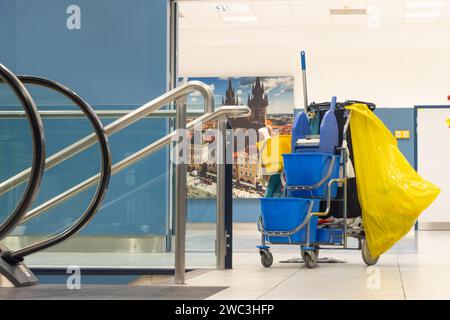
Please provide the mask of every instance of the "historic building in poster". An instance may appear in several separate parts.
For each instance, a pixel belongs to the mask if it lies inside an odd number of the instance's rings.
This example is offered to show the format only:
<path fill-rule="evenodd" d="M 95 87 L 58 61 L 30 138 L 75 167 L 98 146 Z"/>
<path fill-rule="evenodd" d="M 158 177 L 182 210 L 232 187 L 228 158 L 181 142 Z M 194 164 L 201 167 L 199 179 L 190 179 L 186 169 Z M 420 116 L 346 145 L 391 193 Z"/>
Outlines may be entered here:
<path fill-rule="evenodd" d="M 230 119 L 230 122 L 233 128 L 243 128 L 247 129 L 251 128 L 257 130 L 265 126 L 265 122 L 267 114 L 267 108 L 269 104 L 268 97 L 265 92 L 264 85 L 261 80 L 260 77 L 256 77 L 255 83 L 252 86 L 251 92 L 248 96 L 247 100 L 247 104 L 251 111 L 251 116 L 243 118 Z M 240 100 L 236 96 L 234 88 L 232 86 L 231 77 L 228 82 L 228 86 L 225 95 L 225 99 L 222 99 L 224 105 L 238 105 Z"/>

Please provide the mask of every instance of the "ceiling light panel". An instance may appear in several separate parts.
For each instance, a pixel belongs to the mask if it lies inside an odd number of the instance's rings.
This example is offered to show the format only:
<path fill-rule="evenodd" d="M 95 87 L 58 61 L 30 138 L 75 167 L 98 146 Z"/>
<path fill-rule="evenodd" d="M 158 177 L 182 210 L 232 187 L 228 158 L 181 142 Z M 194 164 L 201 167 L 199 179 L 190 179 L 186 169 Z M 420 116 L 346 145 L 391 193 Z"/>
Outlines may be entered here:
<path fill-rule="evenodd" d="M 406 12 L 403 16 L 407 19 L 422 18 L 438 18 L 442 15 L 438 12 Z"/>
<path fill-rule="evenodd" d="M 244 3 L 235 3 L 229 2 L 231 3 L 219 3 L 213 4 L 213 7 L 216 12 L 221 13 L 227 13 L 232 12 L 234 13 L 239 12 L 251 12 L 252 10 L 250 6 L 248 4 Z"/>
<path fill-rule="evenodd" d="M 439 9 L 445 6 L 445 1 L 441 1 L 443 0 L 439 1 L 407 1 L 405 4 L 405 8 L 408 9 L 416 9 L 433 8 L 437 8 Z"/>
<path fill-rule="evenodd" d="M 445 3 L 443 0 L 407 0 L 405 3 L 404 19 L 407 21 L 413 19 L 430 20 L 435 21 L 439 20 L 442 14 Z"/>
<path fill-rule="evenodd" d="M 367 22 L 367 5 L 366 1 L 328 1 L 329 13 L 334 24 L 341 25 L 353 24 L 356 25 L 365 25 Z"/>
<path fill-rule="evenodd" d="M 222 19 L 227 25 L 233 24 L 244 25 L 242 24 L 253 25 L 259 25 L 259 20 L 258 16 L 254 14 L 252 7 L 248 4 L 243 2 L 222 2 L 220 3 L 215 3 L 211 6 L 214 10 Z"/>

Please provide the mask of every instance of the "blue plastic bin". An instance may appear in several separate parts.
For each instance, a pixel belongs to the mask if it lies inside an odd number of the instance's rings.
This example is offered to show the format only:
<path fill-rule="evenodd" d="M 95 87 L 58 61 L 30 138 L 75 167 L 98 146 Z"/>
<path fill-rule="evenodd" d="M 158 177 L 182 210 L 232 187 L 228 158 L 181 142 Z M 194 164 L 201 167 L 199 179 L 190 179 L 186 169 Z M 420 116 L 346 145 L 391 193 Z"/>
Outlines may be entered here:
<path fill-rule="evenodd" d="M 290 191 L 288 196 L 297 197 L 305 197 L 324 198 L 327 194 L 328 183 L 331 179 L 339 177 L 339 172 L 340 156 L 338 155 L 323 153 L 313 153 L 299 153 L 283 154 L 283 163 L 287 186 L 308 186 L 313 185 L 321 181 L 327 174 L 333 157 L 336 159 L 335 160 L 331 175 L 321 186 L 315 189 Z M 332 189 L 332 198 L 336 197 L 337 193 L 337 184 L 333 184 Z"/>
<path fill-rule="evenodd" d="M 317 230 L 316 237 L 317 243 L 326 244 L 330 244 L 339 245 L 343 243 L 343 230 L 338 228 L 318 228 Z"/>
<path fill-rule="evenodd" d="M 308 212 L 311 201 L 313 202 L 312 212 L 317 212 L 319 208 L 319 201 L 310 199 L 294 198 L 261 198 L 260 201 L 262 216 L 262 225 L 266 231 L 289 231 L 295 228 L 303 222 Z M 300 230 L 289 237 L 271 236 L 266 236 L 266 241 L 270 243 L 277 244 L 302 243 L 306 243 L 307 226 L 306 226 Z M 310 224 L 310 242 L 316 242 L 317 216 L 312 216 Z"/>

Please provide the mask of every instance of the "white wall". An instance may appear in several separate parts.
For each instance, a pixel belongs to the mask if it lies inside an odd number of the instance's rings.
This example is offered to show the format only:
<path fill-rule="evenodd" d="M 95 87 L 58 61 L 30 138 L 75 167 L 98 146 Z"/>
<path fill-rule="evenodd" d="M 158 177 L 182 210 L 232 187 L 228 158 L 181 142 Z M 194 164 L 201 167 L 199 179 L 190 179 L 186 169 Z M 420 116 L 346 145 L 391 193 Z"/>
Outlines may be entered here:
<path fill-rule="evenodd" d="M 410 107 L 421 104 L 448 104 L 447 97 L 450 93 L 450 27 L 446 25 L 417 24 L 411 25 L 389 26 L 379 31 L 369 30 L 364 27 L 349 26 L 306 28 L 251 28 L 247 27 L 182 29 L 180 35 L 180 76 L 251 76 L 294 75 L 294 105 L 299 108 L 303 107 L 302 84 L 299 55 L 301 49 L 307 49 L 308 77 L 308 93 L 311 101 L 327 101 L 333 95 L 337 95 L 339 100 L 352 99 L 360 99 L 374 102 L 380 107 Z"/>
<path fill-rule="evenodd" d="M 418 137 L 417 143 L 418 147 L 418 173 L 439 187 L 442 190 L 436 199 L 423 213 L 419 219 L 419 229 L 440 228 L 449 228 L 450 224 L 450 170 L 447 165 L 450 161 L 450 148 L 441 147 L 450 145 L 450 130 L 446 124 L 446 119 L 450 119 L 450 109 L 434 109 L 418 109 L 417 129 Z M 440 143 L 435 143 L 438 137 Z"/>

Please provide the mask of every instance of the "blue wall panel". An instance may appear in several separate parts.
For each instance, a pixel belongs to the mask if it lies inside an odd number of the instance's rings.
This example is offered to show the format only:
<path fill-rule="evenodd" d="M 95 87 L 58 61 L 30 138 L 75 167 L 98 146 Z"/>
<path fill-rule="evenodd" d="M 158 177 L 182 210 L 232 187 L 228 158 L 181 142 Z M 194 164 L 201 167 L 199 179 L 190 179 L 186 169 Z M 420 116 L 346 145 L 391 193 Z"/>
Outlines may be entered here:
<path fill-rule="evenodd" d="M 16 72 L 45 76 L 66 84 L 94 105 L 102 104 L 113 105 L 140 104 L 163 93 L 167 87 L 166 77 L 167 71 L 167 0 L 133 0 L 121 1 L 99 0 L 43 0 L 37 1 L 17 0 L 17 59 Z M 81 8 L 81 30 L 69 30 L 65 24 L 70 15 L 66 13 L 67 6 L 75 4 Z"/>
<path fill-rule="evenodd" d="M 15 0 L 0 0 L 0 37 L 1 41 L 0 56 L 0 63 L 6 65 L 11 69 L 15 68 L 15 64 L 16 56 L 15 58 L 16 42 L 16 15 Z"/>
<path fill-rule="evenodd" d="M 376 114 L 391 131 L 394 135 L 395 130 L 410 130 L 410 139 L 398 139 L 398 145 L 400 150 L 410 163 L 414 167 L 414 136 L 415 132 L 414 117 L 414 108 L 376 108 Z"/>
<path fill-rule="evenodd" d="M 167 87 L 167 47 L 167 0 L 132 0 L 128 1 L 90 0 L 68 1 L 64 0 L 18 1 L 0 0 L 0 35 L 7 45 L 0 50 L 0 62 L 4 62 L 15 72 L 48 77 L 71 87 L 97 109 L 133 109 L 165 92 Z M 167 150 L 161 150 L 138 164 L 118 174 L 111 179 L 110 187 L 102 209 L 94 219 L 82 232 L 86 234 L 107 235 L 121 234 L 126 235 L 166 234 L 168 215 L 169 166 Z M 93 146 L 70 160 L 46 172 L 35 206 L 98 172 L 99 168 L 98 146 Z M 31 145 L 27 123 L 23 120 L 0 120 L 0 145 L 2 156 L 0 160 L 0 180 L 5 179 L 29 166 Z M 168 121 L 163 119 L 146 119 L 110 137 L 113 164 L 168 133 Z M 16 230 L 16 233 L 37 234 L 55 233 L 72 223 L 87 206 L 94 192 L 92 188 Z M 87 120 L 46 120 L 44 124 L 46 129 L 48 156 L 92 132 Z M 66 99 L 47 90 L 38 90 L 28 86 L 40 109 L 74 109 Z M 66 26 L 67 15 L 66 8 L 74 3 L 81 8 L 81 30 L 69 30 Z M 0 197 L 0 220 L 13 208 L 23 189 L 18 188 L 7 195 Z M 0 104 L 9 106 L 8 110 L 17 109 L 17 101 L 0 85 Z M 105 125 L 113 120 L 107 119 Z"/>

